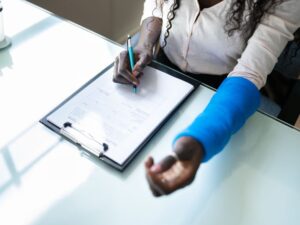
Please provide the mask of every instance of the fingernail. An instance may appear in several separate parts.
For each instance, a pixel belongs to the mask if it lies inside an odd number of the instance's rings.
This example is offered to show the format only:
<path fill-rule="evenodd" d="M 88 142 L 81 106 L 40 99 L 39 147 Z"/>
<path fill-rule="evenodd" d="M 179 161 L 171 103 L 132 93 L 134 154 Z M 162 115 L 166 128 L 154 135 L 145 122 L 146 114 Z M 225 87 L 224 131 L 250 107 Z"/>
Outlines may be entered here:
<path fill-rule="evenodd" d="M 160 171 L 160 166 L 158 165 L 153 165 L 150 169 L 151 172 L 156 173 Z"/>
<path fill-rule="evenodd" d="M 133 85 L 138 86 L 139 84 L 139 82 L 137 81 L 132 81 Z"/>
<path fill-rule="evenodd" d="M 138 74 L 138 72 L 136 71 L 135 72 L 134 70 L 133 75 L 135 78 Z"/>

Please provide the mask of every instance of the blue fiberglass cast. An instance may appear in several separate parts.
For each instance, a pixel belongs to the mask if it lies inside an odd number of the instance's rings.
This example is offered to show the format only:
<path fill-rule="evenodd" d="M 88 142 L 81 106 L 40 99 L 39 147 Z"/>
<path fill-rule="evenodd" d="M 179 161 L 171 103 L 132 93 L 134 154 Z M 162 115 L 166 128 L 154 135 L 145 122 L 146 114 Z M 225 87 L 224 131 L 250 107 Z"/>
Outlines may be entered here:
<path fill-rule="evenodd" d="M 222 150 L 229 140 L 232 134 L 240 129 L 248 118 L 255 112 L 259 105 L 260 101 L 260 95 L 259 91 L 255 85 L 247 79 L 240 77 L 230 77 L 225 79 L 205 109 L 187 128 L 177 135 L 173 143 L 179 138 L 185 136 L 189 136 L 194 138 L 203 144 L 205 154 L 203 162 L 207 161 Z"/>

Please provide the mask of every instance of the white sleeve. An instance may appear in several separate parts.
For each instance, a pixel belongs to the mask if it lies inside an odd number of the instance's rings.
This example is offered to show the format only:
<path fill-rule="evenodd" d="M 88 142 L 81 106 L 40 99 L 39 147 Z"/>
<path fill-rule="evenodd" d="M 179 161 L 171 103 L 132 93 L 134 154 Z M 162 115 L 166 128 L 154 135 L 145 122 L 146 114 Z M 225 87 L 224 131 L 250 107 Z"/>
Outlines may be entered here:
<path fill-rule="evenodd" d="M 162 7 L 163 1 L 161 0 L 145 0 L 144 5 L 143 16 L 142 14 L 141 22 L 141 24 L 143 20 L 149 17 L 155 17 L 162 18 Z"/>
<path fill-rule="evenodd" d="M 274 12 L 267 14 L 257 27 L 254 33 L 250 39 L 237 64 L 233 70 L 228 76 L 240 76 L 252 81 L 260 90 L 265 84 L 267 75 L 271 73 L 277 61 L 279 56 L 288 42 L 294 38 L 293 34 L 300 26 L 300 0 L 286 0 L 275 8 Z"/>

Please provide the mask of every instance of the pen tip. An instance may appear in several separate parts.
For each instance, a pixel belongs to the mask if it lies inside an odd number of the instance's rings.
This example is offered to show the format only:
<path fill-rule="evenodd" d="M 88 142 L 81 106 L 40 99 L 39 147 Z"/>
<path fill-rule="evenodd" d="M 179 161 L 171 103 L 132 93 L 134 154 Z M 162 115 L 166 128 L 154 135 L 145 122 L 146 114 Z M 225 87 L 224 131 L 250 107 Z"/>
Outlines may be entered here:
<path fill-rule="evenodd" d="M 128 39 L 131 38 L 130 34 L 128 34 Z"/>
<path fill-rule="evenodd" d="M 133 92 L 136 93 L 137 93 L 137 86 L 135 84 L 133 87 Z"/>

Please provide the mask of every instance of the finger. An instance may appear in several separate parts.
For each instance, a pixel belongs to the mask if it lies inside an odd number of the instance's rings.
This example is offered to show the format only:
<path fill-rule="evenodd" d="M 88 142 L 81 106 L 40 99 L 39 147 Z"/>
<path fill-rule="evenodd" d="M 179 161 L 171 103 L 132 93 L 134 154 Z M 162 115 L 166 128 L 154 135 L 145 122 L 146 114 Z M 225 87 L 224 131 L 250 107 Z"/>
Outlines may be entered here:
<path fill-rule="evenodd" d="M 114 65 L 113 78 L 113 82 L 118 83 L 125 84 L 129 84 L 129 82 L 125 79 L 119 74 L 118 75 L 119 61 L 119 57 L 116 57 Z"/>
<path fill-rule="evenodd" d="M 194 178 L 195 174 L 193 168 L 190 166 L 188 166 L 189 162 L 182 163 L 184 162 L 176 160 L 175 160 L 171 155 L 173 161 L 175 161 L 175 163 L 170 163 L 167 167 L 166 165 L 166 170 L 160 173 L 153 173 L 150 169 L 151 174 L 149 174 L 150 179 L 151 177 L 152 186 L 155 187 L 155 190 L 158 190 L 160 194 L 169 194 L 181 188 L 186 186 L 192 182 Z"/>
<path fill-rule="evenodd" d="M 154 161 L 152 157 L 150 155 L 150 158 L 149 156 L 145 162 L 146 176 L 146 178 L 148 182 L 149 187 L 152 193 L 155 197 L 157 197 L 161 195 L 155 188 L 151 179 L 149 176 L 149 171 L 151 167 L 154 163 Z"/>
<path fill-rule="evenodd" d="M 148 174 L 147 172 L 146 177 L 147 181 L 150 189 L 152 193 L 155 197 L 158 197 L 162 195 L 159 190 L 156 190 L 157 188 L 153 183 L 151 178 Z"/>
<path fill-rule="evenodd" d="M 144 54 L 143 55 L 142 54 L 136 63 L 133 69 L 133 74 L 134 76 L 138 76 L 138 74 L 142 73 L 142 72 L 147 65 L 151 62 L 151 58 L 148 55 Z"/>
<path fill-rule="evenodd" d="M 146 169 L 150 169 L 151 167 L 154 163 L 154 161 L 152 157 L 150 156 L 146 159 L 145 163 L 145 167 Z"/>
<path fill-rule="evenodd" d="M 171 191 L 169 188 L 168 183 L 168 179 L 164 174 L 160 173 L 152 173 L 151 170 L 148 170 L 147 173 L 147 178 L 148 182 L 151 186 L 152 190 L 153 190 L 160 195 L 163 195 L 171 193 Z"/>
<path fill-rule="evenodd" d="M 156 173 L 161 173 L 171 168 L 176 161 L 174 157 L 170 155 L 165 157 L 160 161 L 160 162 L 150 167 L 151 172 Z"/>
<path fill-rule="evenodd" d="M 165 186 L 167 191 L 172 192 L 176 190 L 186 186 L 191 183 L 194 178 L 194 174 L 193 174 L 191 169 L 183 166 L 181 162 L 177 162 L 168 172 L 168 179 L 166 179 Z"/>
<path fill-rule="evenodd" d="M 159 196 L 171 193 L 183 185 L 177 181 L 179 180 L 176 179 L 180 179 L 181 173 L 183 168 L 179 168 L 175 166 L 175 162 L 177 161 L 178 162 L 174 157 L 170 155 L 162 159 L 159 163 L 155 164 L 154 163 L 153 158 L 148 158 L 146 162 L 145 163 L 145 167 L 147 172 L 146 176 L 151 190 L 154 196 Z"/>
<path fill-rule="evenodd" d="M 138 85 L 139 83 L 138 79 L 134 76 L 132 74 L 129 69 L 129 64 L 128 55 L 126 51 L 124 51 L 120 53 L 119 60 L 119 64 L 117 74 L 124 78 L 127 82 L 132 83 L 130 84 Z"/>
<path fill-rule="evenodd" d="M 142 73 L 143 69 L 144 71 L 145 66 L 142 64 L 143 65 L 135 64 L 134 69 L 133 67 L 133 72 L 132 72 L 134 76 L 138 76 L 138 74 Z"/>
<path fill-rule="evenodd" d="M 140 54 L 139 58 L 141 58 L 137 61 L 141 62 L 138 64 L 142 66 L 142 67 L 146 67 L 152 60 L 152 55 L 144 52 L 145 53 Z"/>
<path fill-rule="evenodd" d="M 173 190 L 170 189 L 168 182 L 168 180 L 173 178 L 175 176 L 170 175 L 170 171 L 172 171 L 172 168 L 176 160 L 171 156 L 167 156 L 158 163 L 156 164 L 155 165 L 153 160 L 151 163 L 150 159 L 147 163 L 148 168 L 146 169 L 147 173 L 147 179 L 150 186 L 154 194 L 156 191 L 156 197 L 158 192 L 159 196 L 160 195 L 170 194 Z M 155 170 L 154 169 L 155 167 L 159 169 Z"/>

